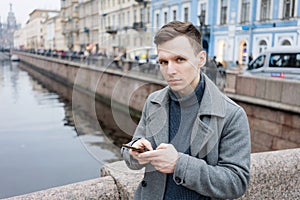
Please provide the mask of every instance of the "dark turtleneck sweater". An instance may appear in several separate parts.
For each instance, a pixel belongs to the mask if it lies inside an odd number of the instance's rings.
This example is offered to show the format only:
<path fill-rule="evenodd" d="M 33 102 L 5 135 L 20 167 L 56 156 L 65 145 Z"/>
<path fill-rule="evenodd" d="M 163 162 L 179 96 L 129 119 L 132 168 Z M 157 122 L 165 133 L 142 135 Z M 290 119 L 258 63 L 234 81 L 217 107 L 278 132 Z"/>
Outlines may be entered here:
<path fill-rule="evenodd" d="M 177 151 L 190 155 L 190 140 L 193 126 L 198 113 L 198 112 L 203 95 L 205 87 L 205 83 L 204 78 L 202 74 L 200 74 L 200 79 L 199 83 L 195 89 L 190 95 L 182 97 L 176 92 L 169 90 L 170 101 L 169 102 L 169 143 L 174 145 Z M 209 199 L 189 189 L 181 185 L 177 185 L 173 179 L 173 174 L 168 174 L 167 179 L 164 197 L 165 200 L 174 200 Z"/>

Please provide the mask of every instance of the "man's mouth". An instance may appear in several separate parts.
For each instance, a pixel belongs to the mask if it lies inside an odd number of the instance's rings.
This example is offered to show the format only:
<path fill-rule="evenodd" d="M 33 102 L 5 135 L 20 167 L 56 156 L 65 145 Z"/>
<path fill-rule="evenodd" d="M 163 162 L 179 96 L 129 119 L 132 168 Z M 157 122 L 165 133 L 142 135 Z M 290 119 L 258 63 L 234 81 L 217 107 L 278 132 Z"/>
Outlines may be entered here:
<path fill-rule="evenodd" d="M 169 79 L 167 82 L 171 84 L 177 83 L 178 82 L 182 80 L 180 79 Z"/>

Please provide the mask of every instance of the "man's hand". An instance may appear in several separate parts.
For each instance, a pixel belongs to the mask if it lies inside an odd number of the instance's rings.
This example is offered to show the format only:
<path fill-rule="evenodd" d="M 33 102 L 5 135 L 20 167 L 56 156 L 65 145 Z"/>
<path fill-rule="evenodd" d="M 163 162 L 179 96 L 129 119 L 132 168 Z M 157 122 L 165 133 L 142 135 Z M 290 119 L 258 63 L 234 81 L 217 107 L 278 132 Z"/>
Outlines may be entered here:
<path fill-rule="evenodd" d="M 163 173 L 173 173 L 176 166 L 176 162 L 179 156 L 178 152 L 172 144 L 168 144 L 162 143 L 155 149 L 157 150 L 149 151 L 145 152 L 138 155 L 137 156 L 138 158 L 151 163 L 157 170 Z"/>
<path fill-rule="evenodd" d="M 147 140 L 142 138 L 135 142 L 132 146 L 138 148 L 146 148 L 150 151 L 153 150 L 151 143 Z M 149 163 L 149 160 L 148 159 L 140 158 L 139 155 L 140 153 L 136 151 L 130 149 L 129 152 L 131 156 L 136 159 L 139 163 L 140 164 L 145 164 Z"/>

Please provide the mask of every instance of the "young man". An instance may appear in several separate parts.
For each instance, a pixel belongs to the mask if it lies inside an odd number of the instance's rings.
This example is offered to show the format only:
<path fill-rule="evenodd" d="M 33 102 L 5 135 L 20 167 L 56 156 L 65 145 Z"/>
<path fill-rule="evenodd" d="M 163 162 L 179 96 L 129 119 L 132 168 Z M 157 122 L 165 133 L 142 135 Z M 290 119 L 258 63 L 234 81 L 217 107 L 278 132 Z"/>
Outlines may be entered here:
<path fill-rule="evenodd" d="M 247 117 L 243 109 L 221 93 L 218 89 L 206 76 L 200 72 L 200 68 L 204 66 L 206 61 L 206 53 L 202 50 L 201 34 L 191 23 L 174 21 L 163 26 L 156 35 L 154 41 L 157 46 L 160 69 L 169 86 L 151 94 L 146 101 L 141 118 L 132 140 L 128 145 L 138 148 L 148 148 L 146 152 L 140 153 L 134 150 L 122 148 L 122 154 L 129 168 L 138 169 L 145 167 L 145 175 L 135 194 L 135 199 L 151 200 L 164 199 L 231 199 L 243 195 L 249 183 L 250 159 L 250 135 Z"/>

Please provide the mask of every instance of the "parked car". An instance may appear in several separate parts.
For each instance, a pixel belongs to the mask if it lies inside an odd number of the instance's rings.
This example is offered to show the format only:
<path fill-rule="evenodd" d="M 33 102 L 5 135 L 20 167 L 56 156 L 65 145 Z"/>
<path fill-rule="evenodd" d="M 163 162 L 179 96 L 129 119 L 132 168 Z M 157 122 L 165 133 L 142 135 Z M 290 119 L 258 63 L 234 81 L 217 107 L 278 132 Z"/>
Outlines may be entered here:
<path fill-rule="evenodd" d="M 11 57 L 11 61 L 16 62 L 20 61 L 20 59 L 17 55 L 13 54 Z"/>
<path fill-rule="evenodd" d="M 154 55 L 150 55 L 149 60 L 150 63 L 153 64 L 158 64 L 158 55 L 156 54 L 152 54 Z"/>
<path fill-rule="evenodd" d="M 256 59 L 253 60 L 249 63 L 247 68 L 244 73 L 254 75 L 268 77 L 273 77 L 289 79 L 295 79 L 300 80 L 300 47 L 288 47 L 272 48 L 259 55 Z"/>

